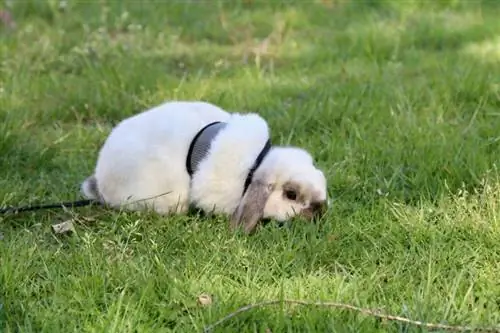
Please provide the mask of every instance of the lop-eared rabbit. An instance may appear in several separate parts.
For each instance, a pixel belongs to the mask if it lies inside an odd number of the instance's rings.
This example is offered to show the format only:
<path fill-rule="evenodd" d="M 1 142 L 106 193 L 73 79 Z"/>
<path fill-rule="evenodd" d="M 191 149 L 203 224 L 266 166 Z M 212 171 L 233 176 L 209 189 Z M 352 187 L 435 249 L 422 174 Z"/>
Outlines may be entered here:
<path fill-rule="evenodd" d="M 228 214 L 232 231 L 241 227 L 245 233 L 252 233 L 262 219 L 273 219 L 282 223 L 298 215 L 310 220 L 323 214 L 328 206 L 325 175 L 314 164 L 312 156 L 306 151 L 296 147 L 271 145 L 268 124 L 262 117 L 254 113 L 229 113 L 217 106 L 206 102 L 192 101 L 170 101 L 123 120 L 113 128 L 100 150 L 94 173 L 81 184 L 82 193 L 87 197 L 111 207 L 129 210 L 152 209 L 160 214 L 185 214 L 191 206 L 208 213 Z"/>

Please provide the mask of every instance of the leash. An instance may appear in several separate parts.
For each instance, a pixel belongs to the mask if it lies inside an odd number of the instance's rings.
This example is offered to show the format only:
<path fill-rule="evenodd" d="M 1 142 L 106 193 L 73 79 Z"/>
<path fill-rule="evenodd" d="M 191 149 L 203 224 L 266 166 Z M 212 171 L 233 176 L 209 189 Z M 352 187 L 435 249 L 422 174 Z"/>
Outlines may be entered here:
<path fill-rule="evenodd" d="M 94 199 L 84 199 L 82 200 L 46 204 L 30 205 L 18 207 L 6 207 L 0 209 L 0 214 L 16 213 L 46 209 L 63 208 L 74 208 L 93 205 L 93 204 L 104 207 L 106 206 L 106 204 Z M 147 198 L 136 200 L 130 203 L 135 203 L 160 197 L 172 193 L 170 191 Z"/>
<path fill-rule="evenodd" d="M 73 208 L 87 206 L 94 204 L 100 205 L 100 202 L 92 199 L 83 199 L 85 200 L 80 200 L 68 202 L 63 202 L 48 204 L 29 205 L 25 206 L 15 207 L 6 207 L 0 209 L 0 214 L 6 214 L 13 213 L 15 214 L 23 212 L 39 210 L 47 209 L 66 208 Z"/>

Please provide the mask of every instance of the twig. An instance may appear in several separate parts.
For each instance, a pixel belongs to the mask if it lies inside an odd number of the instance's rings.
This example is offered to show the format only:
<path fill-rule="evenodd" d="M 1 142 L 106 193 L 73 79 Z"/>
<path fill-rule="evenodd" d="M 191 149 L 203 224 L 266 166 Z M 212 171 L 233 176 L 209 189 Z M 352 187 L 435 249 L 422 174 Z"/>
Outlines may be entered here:
<path fill-rule="evenodd" d="M 173 192 L 172 191 L 168 191 L 154 196 L 141 199 L 139 199 L 123 204 L 126 205 L 130 205 L 144 201 L 145 201 L 158 198 L 169 194 Z"/>
<path fill-rule="evenodd" d="M 376 310 L 358 307 L 348 304 L 332 302 L 311 302 L 299 300 L 272 300 L 244 306 L 231 313 L 212 324 L 205 327 L 203 332 L 209 332 L 224 322 L 242 313 L 253 309 L 282 303 L 309 306 L 318 306 L 345 309 L 364 314 L 370 316 L 380 318 L 385 320 L 401 322 L 431 330 L 439 329 L 454 332 L 462 332 L 471 331 L 495 333 L 500 333 L 500 326 L 494 327 L 483 327 L 475 328 L 468 326 L 456 326 L 434 323 L 426 323 L 421 321 L 413 320 L 403 317 L 392 315 L 383 314 Z"/>

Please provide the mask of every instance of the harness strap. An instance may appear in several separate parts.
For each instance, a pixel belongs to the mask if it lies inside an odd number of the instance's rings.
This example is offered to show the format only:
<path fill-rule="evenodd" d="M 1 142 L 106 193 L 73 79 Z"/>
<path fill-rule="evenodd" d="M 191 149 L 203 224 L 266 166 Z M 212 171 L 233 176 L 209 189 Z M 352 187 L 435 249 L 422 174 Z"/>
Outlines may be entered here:
<path fill-rule="evenodd" d="M 226 124 L 218 121 L 217 122 L 213 122 L 203 127 L 195 136 L 191 142 L 189 148 L 186 160 L 186 168 L 188 173 L 191 178 L 198 166 L 200 162 L 204 159 L 208 152 L 212 141 L 221 129 L 222 130 L 226 125 Z"/>
<path fill-rule="evenodd" d="M 268 139 L 264 147 L 261 151 L 256 160 L 254 164 L 250 170 L 248 174 L 244 184 L 243 195 L 245 194 L 248 188 L 252 181 L 254 173 L 260 165 L 265 157 L 267 155 L 271 148 L 271 143 L 270 139 Z"/>
<path fill-rule="evenodd" d="M 201 129 L 194 137 L 190 144 L 186 160 L 186 167 L 188 174 L 192 177 L 199 164 L 206 156 L 210 148 L 211 142 L 217 135 L 227 124 L 218 121 L 210 123 Z M 252 181 L 254 173 L 261 164 L 263 160 L 271 148 L 271 141 L 268 139 L 253 165 L 249 171 L 245 180 L 242 196 L 244 195 Z"/>

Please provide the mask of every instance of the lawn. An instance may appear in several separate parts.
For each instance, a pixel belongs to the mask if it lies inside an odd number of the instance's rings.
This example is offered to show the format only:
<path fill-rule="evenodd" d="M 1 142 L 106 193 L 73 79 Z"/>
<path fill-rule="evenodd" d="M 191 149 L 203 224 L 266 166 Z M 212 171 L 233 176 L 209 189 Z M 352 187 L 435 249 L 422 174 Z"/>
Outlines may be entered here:
<path fill-rule="evenodd" d="M 291 227 L 262 226 L 254 236 L 231 234 L 226 217 L 203 218 L 196 215 L 163 217 L 148 213 L 119 212 L 93 207 L 0 215 L 0 332 L 197 332 L 246 304 L 283 299 L 340 302 L 426 322 L 478 327 L 499 325 L 500 317 L 500 172 L 496 168 L 500 153 L 500 2 L 459 0 L 439 1 L 327 1 L 167 1 L 66 1 L 24 0 L 2 2 L 0 33 L 0 207 L 81 199 L 78 186 L 93 170 L 99 148 L 114 124 L 126 117 L 167 100 L 204 100 L 236 112 L 257 112 L 269 120 L 274 144 L 294 144 L 309 150 L 326 174 L 333 204 L 320 224 L 292 223 Z M 217 326 L 214 332 L 423 332 L 418 327 L 341 309 L 281 304 L 249 310 Z M 75 221 L 74 235 L 53 235 L 51 225 L 65 220 Z M 209 295 L 212 304 L 200 305 L 198 300 L 203 293 Z"/>

